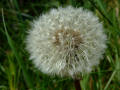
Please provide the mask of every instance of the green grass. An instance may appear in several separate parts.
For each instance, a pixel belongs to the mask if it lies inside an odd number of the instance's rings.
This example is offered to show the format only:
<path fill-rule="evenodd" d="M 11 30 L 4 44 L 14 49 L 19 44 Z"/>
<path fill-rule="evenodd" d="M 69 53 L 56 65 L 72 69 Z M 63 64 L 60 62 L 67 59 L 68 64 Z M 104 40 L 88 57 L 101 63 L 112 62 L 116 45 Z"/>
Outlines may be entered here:
<path fill-rule="evenodd" d="M 88 75 L 85 75 L 83 79 L 80 83 L 82 88 L 82 90 L 120 90 L 120 0 L 75 0 L 51 0 L 51 2 L 48 0 L 37 0 L 33 1 L 27 0 L 1 0 L 0 3 L 0 35 L 0 90 L 34 90 L 75 90 L 73 82 L 73 80 L 69 78 L 51 77 L 42 73 L 36 69 L 28 58 L 29 58 L 29 56 L 28 52 L 26 52 L 25 48 L 25 44 L 24 42 L 26 37 L 26 33 L 30 27 L 29 24 L 32 20 L 39 16 L 39 15 L 48 11 L 52 8 L 57 8 L 60 6 L 64 6 L 71 5 L 75 7 L 81 7 L 81 6 L 88 9 L 92 11 L 99 17 L 101 22 L 103 22 L 108 39 L 107 47 L 108 45 L 108 47 L 105 54 L 103 59 L 100 64 L 99 67 Z"/>

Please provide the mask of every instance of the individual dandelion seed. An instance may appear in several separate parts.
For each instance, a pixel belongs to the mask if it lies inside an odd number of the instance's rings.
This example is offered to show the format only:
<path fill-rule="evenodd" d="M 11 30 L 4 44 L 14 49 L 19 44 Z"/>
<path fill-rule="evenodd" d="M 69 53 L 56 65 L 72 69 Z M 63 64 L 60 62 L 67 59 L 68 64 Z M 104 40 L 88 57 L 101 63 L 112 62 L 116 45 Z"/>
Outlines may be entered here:
<path fill-rule="evenodd" d="M 101 58 L 102 58 L 105 51 L 106 45 L 106 36 L 104 32 L 104 29 L 102 23 L 98 21 L 100 20 L 90 11 L 82 8 L 74 8 L 71 6 L 67 6 L 69 7 L 63 8 L 61 7 L 57 9 L 52 9 L 47 13 L 40 16 L 40 17 L 33 21 L 34 22 L 30 25 L 33 27 L 29 30 L 26 41 L 26 47 L 30 54 L 30 58 L 38 69 L 44 73 L 51 75 L 57 75 L 62 77 L 66 77 L 66 76 L 74 78 L 79 78 L 81 74 L 82 75 L 86 74 L 92 71 L 93 68 L 99 64 Z"/>

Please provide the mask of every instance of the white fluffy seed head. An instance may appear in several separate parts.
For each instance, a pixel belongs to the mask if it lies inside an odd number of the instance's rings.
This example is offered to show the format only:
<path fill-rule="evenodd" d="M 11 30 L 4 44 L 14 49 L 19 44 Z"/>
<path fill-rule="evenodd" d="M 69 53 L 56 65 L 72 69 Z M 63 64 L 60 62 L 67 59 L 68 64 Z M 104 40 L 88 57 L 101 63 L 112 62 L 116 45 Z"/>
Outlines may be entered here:
<path fill-rule="evenodd" d="M 57 75 L 62 77 L 67 76 L 69 76 L 73 78 L 77 78 L 80 76 L 78 75 L 89 73 L 93 68 L 94 67 L 98 65 L 105 51 L 106 45 L 106 35 L 104 34 L 104 30 L 103 26 L 99 21 L 97 17 L 90 11 L 86 10 L 82 8 L 74 8 L 70 6 L 64 8 L 61 7 L 57 9 L 53 9 L 48 13 L 44 14 L 37 19 L 38 20 L 33 21 L 31 31 L 30 29 L 26 40 L 26 47 L 30 54 L 30 58 L 38 69 L 44 73 L 51 75 Z"/>

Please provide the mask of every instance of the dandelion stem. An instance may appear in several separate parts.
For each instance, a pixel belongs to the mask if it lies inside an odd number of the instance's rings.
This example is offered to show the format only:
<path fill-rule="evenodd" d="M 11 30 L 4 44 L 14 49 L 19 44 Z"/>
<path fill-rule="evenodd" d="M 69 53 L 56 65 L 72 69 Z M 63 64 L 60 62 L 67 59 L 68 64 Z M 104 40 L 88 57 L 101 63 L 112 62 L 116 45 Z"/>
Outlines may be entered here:
<path fill-rule="evenodd" d="M 81 90 L 80 81 L 79 79 L 75 79 L 74 81 L 75 87 L 76 90 Z"/>

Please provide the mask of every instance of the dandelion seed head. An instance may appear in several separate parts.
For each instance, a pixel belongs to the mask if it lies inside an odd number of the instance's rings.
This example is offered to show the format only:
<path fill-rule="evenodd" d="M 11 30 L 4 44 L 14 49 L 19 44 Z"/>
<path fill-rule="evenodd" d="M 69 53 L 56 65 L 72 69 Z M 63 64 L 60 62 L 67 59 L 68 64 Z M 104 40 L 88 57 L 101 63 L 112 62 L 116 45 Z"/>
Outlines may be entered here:
<path fill-rule="evenodd" d="M 26 41 L 26 47 L 30 54 L 30 58 L 38 69 L 44 73 L 51 75 L 57 75 L 63 77 L 68 76 L 74 78 L 79 77 L 79 75 L 83 75 L 92 71 L 95 66 L 97 66 L 102 58 L 106 48 L 106 37 L 102 23 L 99 20 L 91 11 L 81 8 L 74 8 L 70 6 L 64 8 L 61 7 L 57 9 L 53 9 L 49 12 L 40 16 L 37 20 L 33 20 L 32 27 L 29 31 Z"/>

